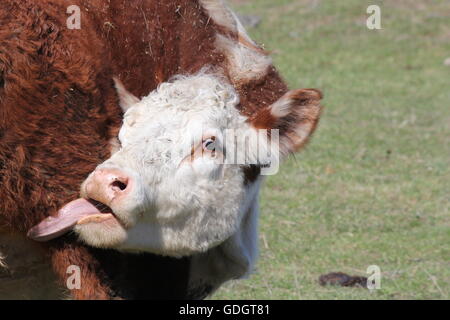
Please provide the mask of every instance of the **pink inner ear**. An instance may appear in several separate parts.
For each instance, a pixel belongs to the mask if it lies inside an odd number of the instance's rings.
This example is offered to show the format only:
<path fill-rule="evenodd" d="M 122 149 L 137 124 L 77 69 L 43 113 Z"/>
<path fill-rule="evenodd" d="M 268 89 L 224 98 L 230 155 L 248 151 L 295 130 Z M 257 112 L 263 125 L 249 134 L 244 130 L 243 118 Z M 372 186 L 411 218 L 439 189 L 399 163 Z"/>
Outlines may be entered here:
<path fill-rule="evenodd" d="M 293 90 L 288 92 L 269 107 L 258 110 L 257 114 L 253 116 L 248 120 L 255 129 L 279 129 L 280 137 L 280 150 L 283 154 L 287 154 L 297 151 L 308 142 L 309 138 L 315 130 L 320 117 L 322 108 L 319 101 L 324 97 L 319 90 L 313 89 L 301 89 L 299 90 Z"/>
<path fill-rule="evenodd" d="M 320 90 L 314 89 L 301 89 L 297 90 L 293 90 L 288 92 L 269 107 L 261 109 L 253 116 L 248 121 L 257 129 L 277 129 L 280 120 L 290 115 L 299 115 L 299 113 L 303 113 L 307 114 L 310 113 L 310 108 L 315 109 L 319 104 L 323 96 Z M 315 118 L 316 111 L 312 110 L 311 111 L 312 118 Z M 293 122 L 292 125 L 296 125 Z"/>

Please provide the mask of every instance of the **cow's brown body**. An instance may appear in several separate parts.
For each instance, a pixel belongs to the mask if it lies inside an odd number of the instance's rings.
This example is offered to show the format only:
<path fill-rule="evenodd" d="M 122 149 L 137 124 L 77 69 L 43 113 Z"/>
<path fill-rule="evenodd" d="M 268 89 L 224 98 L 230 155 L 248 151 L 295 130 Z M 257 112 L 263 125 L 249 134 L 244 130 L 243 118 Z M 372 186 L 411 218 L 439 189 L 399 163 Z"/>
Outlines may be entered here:
<path fill-rule="evenodd" d="M 146 95 L 160 83 L 179 73 L 193 73 L 208 65 L 225 67 L 223 54 L 214 47 L 216 32 L 227 33 L 231 37 L 239 37 L 214 23 L 196 0 L 144 0 L 140 1 L 70 0 L 1 0 L 0 5 L 0 228 L 1 232 L 23 240 L 27 230 L 47 216 L 52 214 L 65 203 L 78 197 L 79 185 L 95 167 L 110 156 L 110 142 L 120 127 L 122 115 L 113 84 L 113 76 L 118 76 L 136 96 Z M 67 236 L 42 247 L 42 272 L 47 272 L 45 261 L 50 262 L 61 284 L 65 284 L 67 267 L 71 265 L 80 266 L 82 271 L 82 288 L 71 292 L 74 298 L 83 299 L 134 298 L 193 298 L 203 297 L 208 288 L 198 288 L 201 292 L 188 292 L 187 283 L 190 259 L 163 258 L 147 254 L 135 256 L 89 248 Z M 243 111 L 249 115 L 256 108 L 270 105 L 286 92 L 286 86 L 272 67 L 265 78 L 243 84 L 239 89 Z M 74 4 L 81 8 L 81 30 L 70 30 L 66 28 L 67 7 Z M 0 273 L 0 285 L 13 276 L 30 276 L 27 272 L 22 274 L 12 271 Z M 10 243 L 2 254 L 10 256 L 14 250 Z M 8 292 L 0 289 L 0 298 L 8 297 Z M 24 293 L 24 298 L 38 298 L 29 293 Z M 257 172 L 249 172 L 249 179 Z"/>

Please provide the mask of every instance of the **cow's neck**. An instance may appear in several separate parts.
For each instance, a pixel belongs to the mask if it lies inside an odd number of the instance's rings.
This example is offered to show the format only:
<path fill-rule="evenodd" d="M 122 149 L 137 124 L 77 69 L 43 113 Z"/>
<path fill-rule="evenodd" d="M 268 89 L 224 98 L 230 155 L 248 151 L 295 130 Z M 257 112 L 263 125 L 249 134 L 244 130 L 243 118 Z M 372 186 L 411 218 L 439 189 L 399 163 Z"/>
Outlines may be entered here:
<path fill-rule="evenodd" d="M 217 289 L 220 285 L 229 280 L 242 278 L 247 276 L 253 271 L 258 255 L 258 228 L 259 206 L 259 191 L 264 178 L 260 177 L 255 181 L 247 186 L 246 199 L 242 207 L 245 212 L 240 228 L 233 236 L 217 247 L 213 248 L 205 253 L 196 255 L 191 258 L 191 266 L 189 283 L 189 287 L 192 296 L 199 298 L 203 298 Z"/>

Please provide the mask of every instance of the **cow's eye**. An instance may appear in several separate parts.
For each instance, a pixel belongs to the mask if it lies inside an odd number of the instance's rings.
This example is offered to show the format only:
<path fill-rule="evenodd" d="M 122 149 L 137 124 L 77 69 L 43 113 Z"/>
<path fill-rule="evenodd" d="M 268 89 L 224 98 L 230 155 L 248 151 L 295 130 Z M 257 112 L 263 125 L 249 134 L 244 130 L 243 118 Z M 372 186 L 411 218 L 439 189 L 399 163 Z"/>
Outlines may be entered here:
<path fill-rule="evenodd" d="M 209 138 L 203 142 L 203 148 L 205 151 L 209 151 L 214 152 L 216 148 L 216 142 L 214 138 Z"/>

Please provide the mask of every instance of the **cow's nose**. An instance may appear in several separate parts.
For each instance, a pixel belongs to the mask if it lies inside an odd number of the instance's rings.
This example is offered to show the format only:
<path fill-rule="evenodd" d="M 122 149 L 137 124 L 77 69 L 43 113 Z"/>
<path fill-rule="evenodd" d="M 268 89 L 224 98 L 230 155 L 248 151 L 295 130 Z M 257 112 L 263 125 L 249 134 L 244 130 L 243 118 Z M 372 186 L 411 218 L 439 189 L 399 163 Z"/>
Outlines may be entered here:
<path fill-rule="evenodd" d="M 121 175 L 117 176 L 113 176 L 108 180 L 112 180 L 109 187 L 115 192 L 118 193 L 126 191 L 126 190 L 128 186 L 128 178 L 123 176 L 119 176 Z"/>
<path fill-rule="evenodd" d="M 86 194 L 88 197 L 108 205 L 114 200 L 125 196 L 128 194 L 131 188 L 131 178 L 127 175 L 121 171 L 117 169 L 97 169 L 91 176 L 86 183 Z"/>

